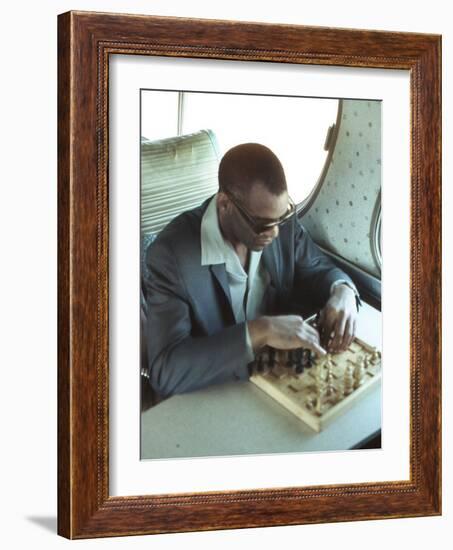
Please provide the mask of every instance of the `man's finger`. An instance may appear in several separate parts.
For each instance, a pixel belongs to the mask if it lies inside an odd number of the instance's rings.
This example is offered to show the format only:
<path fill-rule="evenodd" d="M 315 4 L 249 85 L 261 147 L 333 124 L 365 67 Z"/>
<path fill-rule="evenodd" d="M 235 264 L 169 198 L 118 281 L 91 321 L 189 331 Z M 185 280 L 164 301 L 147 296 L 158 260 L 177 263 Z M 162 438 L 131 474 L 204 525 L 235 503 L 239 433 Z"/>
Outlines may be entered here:
<path fill-rule="evenodd" d="M 356 334 L 357 324 L 357 319 L 355 318 L 353 322 L 351 336 L 350 343 L 349 341 L 348 347 L 352 342 Z"/>
<path fill-rule="evenodd" d="M 320 310 L 316 318 L 316 324 L 321 340 L 323 340 L 324 336 L 324 309 Z"/>
<path fill-rule="evenodd" d="M 316 325 L 318 328 L 318 329 L 322 326 L 324 318 L 324 309 L 321 309 L 318 313 L 315 319 Z"/>
<path fill-rule="evenodd" d="M 313 327 L 306 323 L 303 328 L 303 331 L 304 329 L 306 335 L 312 338 L 317 342 L 319 343 L 320 339 L 320 336 L 318 331 Z M 303 333 L 301 336 L 303 337 Z"/>
<path fill-rule="evenodd" d="M 346 349 L 351 345 L 354 339 L 356 332 L 356 326 L 357 322 L 356 318 L 352 317 L 350 320 L 349 336 L 346 345 Z"/>
<path fill-rule="evenodd" d="M 346 322 L 343 337 L 341 344 L 341 350 L 346 350 L 349 346 L 352 340 L 353 320 L 349 317 Z"/>
<path fill-rule="evenodd" d="M 324 346 L 328 346 L 332 333 L 334 330 L 335 318 L 325 313 L 323 317 L 323 322 L 321 326 L 322 342 Z"/>
<path fill-rule="evenodd" d="M 325 356 L 327 353 L 325 349 L 318 344 L 317 344 L 314 342 L 309 345 L 309 349 L 310 349 L 314 352 L 319 356 Z"/>
<path fill-rule="evenodd" d="M 346 322 L 346 317 L 342 314 L 338 319 L 334 330 L 335 334 L 331 346 L 334 351 L 340 351 L 343 340 L 345 330 Z"/>

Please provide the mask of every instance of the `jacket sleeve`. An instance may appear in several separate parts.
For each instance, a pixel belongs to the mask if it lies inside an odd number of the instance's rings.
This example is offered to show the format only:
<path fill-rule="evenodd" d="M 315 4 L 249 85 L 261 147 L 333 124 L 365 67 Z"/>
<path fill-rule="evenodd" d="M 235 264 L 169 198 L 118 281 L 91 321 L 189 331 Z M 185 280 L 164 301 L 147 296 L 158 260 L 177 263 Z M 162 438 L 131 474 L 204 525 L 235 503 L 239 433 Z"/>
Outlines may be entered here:
<path fill-rule="evenodd" d="M 351 278 L 339 268 L 334 263 L 314 242 L 297 219 L 295 226 L 295 270 L 294 281 L 296 292 L 301 296 L 310 299 L 315 302 L 322 308 L 330 296 L 330 290 L 334 282 L 341 280 L 347 282 L 355 289 L 355 286 Z"/>
<path fill-rule="evenodd" d="M 147 311 L 146 338 L 150 379 L 153 389 L 165 397 L 178 393 L 188 392 L 213 384 L 248 379 L 248 363 L 254 359 L 247 342 L 245 323 L 234 325 L 208 336 L 193 336 L 193 313 L 184 283 L 179 272 L 177 260 L 167 243 L 161 243 L 158 238 L 148 249 L 147 261 L 148 273 L 145 283 L 147 299 Z"/>

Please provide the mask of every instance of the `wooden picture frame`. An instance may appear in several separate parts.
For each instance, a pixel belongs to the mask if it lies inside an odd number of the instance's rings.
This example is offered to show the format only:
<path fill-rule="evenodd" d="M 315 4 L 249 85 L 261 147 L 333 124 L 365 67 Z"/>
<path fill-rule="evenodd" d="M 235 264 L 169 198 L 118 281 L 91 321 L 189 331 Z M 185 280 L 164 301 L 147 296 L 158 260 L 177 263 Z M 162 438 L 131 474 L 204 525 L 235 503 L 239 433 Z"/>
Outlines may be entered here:
<path fill-rule="evenodd" d="M 70 12 L 58 16 L 58 60 L 58 224 L 59 298 L 58 321 L 58 533 L 69 538 L 80 538 L 313 523 L 437 515 L 441 513 L 441 101 L 441 38 L 435 35 L 174 18 L 80 12 Z M 109 58 L 111 54 L 240 60 L 409 70 L 410 74 L 411 118 L 410 339 L 410 480 L 323 486 L 116 497 L 109 496 L 109 389 L 108 166 L 108 114 Z"/>

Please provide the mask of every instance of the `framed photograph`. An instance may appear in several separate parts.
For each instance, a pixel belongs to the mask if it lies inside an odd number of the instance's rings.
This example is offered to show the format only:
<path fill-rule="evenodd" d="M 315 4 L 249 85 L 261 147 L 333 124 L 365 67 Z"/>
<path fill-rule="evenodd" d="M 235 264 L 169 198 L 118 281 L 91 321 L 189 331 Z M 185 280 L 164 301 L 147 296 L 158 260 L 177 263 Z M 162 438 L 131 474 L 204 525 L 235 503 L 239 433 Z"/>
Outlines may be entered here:
<path fill-rule="evenodd" d="M 231 76 L 235 66 L 221 65 L 228 82 L 216 77 L 214 86 L 230 92 L 141 89 L 141 211 L 140 220 L 143 310 L 142 366 L 141 459 L 184 458 L 319 451 L 340 451 L 363 446 L 378 448 L 381 444 L 381 370 L 378 356 L 382 347 L 380 283 L 381 265 L 379 239 L 381 192 L 381 101 L 370 99 L 342 99 L 238 92 L 245 86 L 257 85 L 257 72 L 253 70 L 238 80 Z M 256 355 L 241 384 L 233 377 L 244 361 L 240 347 L 233 361 L 212 351 L 211 341 L 196 340 L 199 344 L 181 359 L 161 360 L 162 352 L 180 340 L 182 349 L 192 343 L 173 333 L 164 321 L 168 318 L 173 327 L 185 316 L 171 311 L 177 283 L 163 293 L 159 247 L 183 212 L 196 210 L 203 202 L 219 200 L 219 163 L 226 152 L 239 144 L 260 142 L 271 148 L 283 164 L 288 194 L 296 208 L 298 218 L 319 247 L 349 262 L 341 267 L 355 280 L 361 296 L 356 335 L 368 348 L 364 349 L 357 339 L 348 351 L 334 359 L 329 386 L 327 368 L 321 377 L 324 360 L 308 356 L 310 352 L 266 349 Z M 235 268 L 234 257 L 229 256 L 213 225 L 208 236 L 204 228 L 214 211 L 213 204 L 204 213 L 201 232 L 179 249 L 180 266 L 187 266 L 203 236 L 199 259 L 186 275 L 191 302 L 201 304 L 201 313 L 190 329 L 211 337 L 229 338 L 222 330 L 229 327 L 230 303 L 225 303 L 224 289 L 218 287 L 219 278 Z M 265 304 L 258 313 L 316 315 L 314 289 L 311 296 L 300 297 L 297 306 L 288 307 L 281 293 L 277 304 Z M 354 357 L 366 354 L 370 364 L 374 346 L 376 356 L 357 392 L 345 399 L 343 388 L 346 364 L 352 377 L 354 368 L 361 369 Z M 280 257 L 275 244 L 289 242 L 284 223 L 275 242 L 264 251 L 252 251 L 251 258 L 260 258 L 272 270 L 272 259 Z M 118 91 L 124 81 L 134 95 L 136 84 L 130 74 L 131 63 L 115 62 L 113 85 Z M 120 106 L 135 100 L 114 101 L 120 111 L 111 110 L 110 119 L 117 119 L 117 136 L 125 137 Z M 203 67 L 195 67 L 189 59 L 183 64 L 190 68 L 190 81 L 205 82 Z M 294 73 L 279 70 L 279 89 L 287 93 Z M 125 147 L 115 140 L 112 185 Z M 111 384 L 126 387 L 129 373 L 111 370 Z M 316 71 L 304 73 L 303 89 L 319 80 Z M 118 258 L 117 267 L 137 265 L 137 259 Z M 225 262 L 225 273 L 214 263 L 203 267 L 203 253 L 213 262 Z M 173 249 L 183 242 L 179 233 L 168 239 Z M 291 275 L 291 260 L 282 261 L 282 271 Z M 238 335 L 232 335 L 231 342 L 221 342 L 230 351 Z M 237 220 L 247 240 L 252 233 Z M 246 320 L 257 318 L 249 305 Z M 215 239 L 216 253 L 205 253 Z M 217 319 L 212 307 L 223 305 Z M 119 335 L 127 332 L 126 324 L 115 331 Z M 197 290 L 200 278 L 204 281 L 201 295 Z M 312 384 L 319 369 L 320 385 Z M 279 277 L 274 270 L 275 288 L 279 287 Z M 307 284 L 298 280 L 297 286 L 302 290 Z M 160 67 L 154 63 L 153 80 Z M 339 414 L 351 405 L 349 415 Z M 217 64 L 210 62 L 209 76 Z M 239 91 L 231 93 L 233 80 Z M 208 373 L 200 366 L 209 363 Z M 217 258 L 217 250 L 223 250 L 221 259 Z M 209 317 L 210 328 L 203 327 Z M 357 424 L 358 416 L 367 420 Z M 209 294 L 209 284 L 216 285 Z M 240 326 L 240 316 L 233 321 Z M 134 392 L 126 400 L 134 400 Z"/>
<path fill-rule="evenodd" d="M 436 515 L 441 514 L 441 259 L 440 255 L 441 169 L 441 38 L 435 35 L 81 12 L 59 15 L 58 138 L 59 309 L 58 532 L 67 539 Z M 286 272 L 306 272 L 286 261 L 284 240 L 294 226 L 298 230 L 294 256 L 300 247 L 316 256 L 311 265 L 329 266 L 324 299 L 347 294 L 358 310 L 357 330 L 343 341 L 342 354 L 323 329 L 327 308 L 310 301 L 319 289 L 320 271 L 310 295 L 287 296 Z M 243 240 L 255 231 L 259 252 L 254 283 L 239 300 L 227 259 L 211 260 L 221 247 L 215 235 L 236 237 L 243 223 Z M 278 292 L 271 314 L 294 321 L 295 313 L 311 319 L 310 337 L 300 353 L 267 337 L 256 348 L 258 319 L 270 291 Z M 259 177 L 259 194 L 243 202 L 228 186 L 228 170 L 241 166 L 241 150 L 247 159 L 264 154 L 285 185 L 276 191 Z M 259 216 L 266 193 L 285 199 L 279 213 Z M 272 248 L 277 241 L 284 254 L 269 264 Z M 252 252 L 240 264 L 251 279 Z M 227 226 L 222 208 L 238 222 Z M 210 261 L 203 259 L 211 241 Z M 274 290 L 280 276 L 282 292 Z"/>

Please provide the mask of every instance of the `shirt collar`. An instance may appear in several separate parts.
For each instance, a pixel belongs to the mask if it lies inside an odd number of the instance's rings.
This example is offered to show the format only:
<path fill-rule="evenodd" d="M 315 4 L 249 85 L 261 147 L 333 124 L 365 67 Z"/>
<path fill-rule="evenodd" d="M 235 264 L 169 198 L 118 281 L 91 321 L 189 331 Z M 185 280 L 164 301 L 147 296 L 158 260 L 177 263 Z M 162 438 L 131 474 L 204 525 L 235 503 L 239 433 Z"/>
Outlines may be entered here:
<path fill-rule="evenodd" d="M 223 238 L 220 229 L 217 210 L 217 193 L 211 200 L 202 218 L 200 234 L 201 238 L 201 265 L 225 264 L 227 272 L 236 275 L 246 275 L 241 265 L 238 257 L 231 244 Z M 253 272 L 255 271 L 261 257 L 262 252 L 251 251 L 250 266 L 253 267 Z"/>
<path fill-rule="evenodd" d="M 224 250 L 226 244 L 221 234 L 218 221 L 217 206 L 217 193 L 211 200 L 202 218 L 201 225 L 201 265 L 212 265 L 225 263 Z"/>

